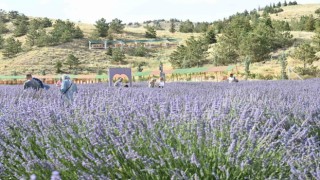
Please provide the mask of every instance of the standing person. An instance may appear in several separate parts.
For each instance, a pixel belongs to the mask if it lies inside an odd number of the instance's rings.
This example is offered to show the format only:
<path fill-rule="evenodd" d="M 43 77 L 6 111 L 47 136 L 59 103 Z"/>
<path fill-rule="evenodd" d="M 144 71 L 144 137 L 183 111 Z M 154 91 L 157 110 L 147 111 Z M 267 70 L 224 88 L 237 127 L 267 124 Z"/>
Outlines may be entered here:
<path fill-rule="evenodd" d="M 160 76 L 159 85 L 158 84 L 159 88 L 164 88 L 164 83 L 165 85 L 164 79 L 165 78 L 161 77 Z"/>
<path fill-rule="evenodd" d="M 123 78 L 120 77 L 114 84 L 115 87 L 122 87 L 122 84 Z"/>
<path fill-rule="evenodd" d="M 56 86 L 60 88 L 61 86 L 62 80 L 61 76 L 59 80 L 59 81 L 56 82 Z"/>
<path fill-rule="evenodd" d="M 33 88 L 31 89 L 40 90 L 38 89 L 42 88 L 40 83 L 36 80 L 34 78 L 33 79 L 31 74 L 27 74 L 26 77 L 27 80 L 24 84 L 24 89 Z"/>
<path fill-rule="evenodd" d="M 60 90 L 62 94 L 62 98 L 63 98 L 68 101 L 71 102 L 73 102 L 73 94 L 78 92 L 78 90 L 76 84 L 73 83 L 68 75 L 63 75 L 62 77 L 62 81 L 61 85 Z"/>
<path fill-rule="evenodd" d="M 228 81 L 229 83 L 238 82 L 238 81 L 235 76 L 231 73 L 228 79 Z"/>

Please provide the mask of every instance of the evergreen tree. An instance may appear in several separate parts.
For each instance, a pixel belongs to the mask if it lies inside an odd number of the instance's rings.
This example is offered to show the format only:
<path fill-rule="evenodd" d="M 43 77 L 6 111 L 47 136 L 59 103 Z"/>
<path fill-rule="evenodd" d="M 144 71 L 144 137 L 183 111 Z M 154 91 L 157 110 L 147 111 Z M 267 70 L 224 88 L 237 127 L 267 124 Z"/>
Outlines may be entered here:
<path fill-rule="evenodd" d="M 84 37 L 83 31 L 81 30 L 79 26 L 78 25 L 74 31 L 73 36 L 73 37 L 77 39 L 80 39 Z"/>
<path fill-rule="evenodd" d="M 0 34 L 4 34 L 9 32 L 9 28 L 8 30 L 7 26 L 1 18 L 0 20 Z"/>
<path fill-rule="evenodd" d="M 320 28 L 317 32 L 316 30 L 316 34 L 312 37 L 312 41 L 315 46 L 315 50 L 318 51 L 320 51 Z"/>
<path fill-rule="evenodd" d="M 187 68 L 194 67 L 202 65 L 206 61 L 208 46 L 203 40 L 197 40 L 192 36 L 186 41 L 186 45 L 182 45 L 178 46 L 176 51 L 175 51 L 170 55 L 170 59 L 169 61 L 174 68 Z"/>
<path fill-rule="evenodd" d="M 169 32 L 174 33 L 175 33 L 176 29 L 175 31 L 175 23 L 174 19 L 170 19 L 170 27 Z"/>
<path fill-rule="evenodd" d="M 8 58 L 12 57 L 22 51 L 22 43 L 20 41 L 16 40 L 12 37 L 10 37 L 6 39 L 4 48 L 3 55 L 6 57 L 10 57 Z"/>
<path fill-rule="evenodd" d="M 61 61 L 57 61 L 54 66 L 56 69 L 56 73 L 59 73 L 57 74 L 62 73 L 62 70 L 61 69 L 63 65 Z"/>
<path fill-rule="evenodd" d="M 96 22 L 95 26 L 97 31 L 99 35 L 99 37 L 106 37 L 108 34 L 109 26 L 107 22 L 106 23 L 106 19 L 102 18 L 97 21 Z"/>
<path fill-rule="evenodd" d="M 287 6 L 287 4 L 286 0 L 285 0 L 283 4 L 283 6 Z"/>
<path fill-rule="evenodd" d="M 112 60 L 115 62 L 122 63 L 124 61 L 125 57 L 125 55 L 123 51 L 119 48 L 115 48 L 112 52 Z"/>
<path fill-rule="evenodd" d="M 148 38 L 156 38 L 157 37 L 156 30 L 155 31 L 154 27 L 148 26 L 146 27 L 147 31 L 145 33 L 145 37 Z"/>
<path fill-rule="evenodd" d="M 297 47 L 294 52 L 293 57 L 303 62 L 303 69 L 306 70 L 308 64 L 311 65 L 312 65 L 313 62 L 317 60 L 317 56 L 316 58 L 315 53 L 316 53 L 313 47 L 308 43 L 304 43 Z"/>
<path fill-rule="evenodd" d="M 4 23 L 8 22 L 9 21 L 8 17 L 7 12 L 2 9 L 0 9 L 0 21 Z"/>
<path fill-rule="evenodd" d="M 277 7 L 281 7 L 281 2 L 278 2 L 277 5 Z"/>
<path fill-rule="evenodd" d="M 15 27 L 14 31 L 13 32 L 15 37 L 19 37 L 25 35 L 27 33 L 28 29 L 29 21 L 28 23 L 29 18 L 23 14 L 22 15 L 18 15 L 14 21 L 13 23 Z"/>
<path fill-rule="evenodd" d="M 315 12 L 320 18 L 320 8 L 318 8 Z"/>
<path fill-rule="evenodd" d="M 245 72 L 246 76 L 245 79 L 247 79 L 250 75 L 250 69 L 251 59 L 247 56 L 244 61 L 245 65 Z"/>
<path fill-rule="evenodd" d="M 305 25 L 305 30 L 307 31 L 311 31 L 311 32 L 315 30 L 315 21 L 312 15 L 310 15 Z"/>
<path fill-rule="evenodd" d="M 283 52 L 281 56 L 279 58 L 281 65 L 281 79 L 286 80 L 288 79 L 287 72 L 286 74 L 287 63 L 286 56 L 284 52 Z"/>
<path fill-rule="evenodd" d="M 194 25 L 190 20 L 186 20 L 188 21 L 182 22 L 180 24 L 179 31 L 185 33 L 192 33 L 194 30 Z"/>
<path fill-rule="evenodd" d="M 51 27 L 52 27 L 52 21 L 46 17 L 42 19 L 41 22 L 41 23 L 44 28 Z"/>
<path fill-rule="evenodd" d="M 65 63 L 67 66 L 68 64 L 70 71 L 71 69 L 75 69 L 81 64 L 79 60 L 79 59 L 72 54 L 69 54 Z"/>
<path fill-rule="evenodd" d="M 122 33 L 125 27 L 125 26 L 120 19 L 115 18 L 115 20 L 114 18 L 110 24 L 109 23 L 109 28 L 108 32 L 109 34 L 114 33 L 118 33 L 118 34 Z"/>
<path fill-rule="evenodd" d="M 112 56 L 112 48 L 108 47 L 106 54 L 107 55 Z"/>
<path fill-rule="evenodd" d="M 37 29 L 30 27 L 27 34 L 26 41 L 27 44 L 32 47 L 32 46 L 36 45 L 36 41 L 39 37 L 39 33 L 38 33 Z"/>
<path fill-rule="evenodd" d="M 216 37 L 215 30 L 212 28 L 210 29 L 205 33 L 204 40 L 207 44 L 212 44 L 217 42 Z"/>
<path fill-rule="evenodd" d="M 3 38 L 1 34 L 0 35 L 0 49 L 2 49 L 3 48 L 5 43 L 5 39 Z"/>

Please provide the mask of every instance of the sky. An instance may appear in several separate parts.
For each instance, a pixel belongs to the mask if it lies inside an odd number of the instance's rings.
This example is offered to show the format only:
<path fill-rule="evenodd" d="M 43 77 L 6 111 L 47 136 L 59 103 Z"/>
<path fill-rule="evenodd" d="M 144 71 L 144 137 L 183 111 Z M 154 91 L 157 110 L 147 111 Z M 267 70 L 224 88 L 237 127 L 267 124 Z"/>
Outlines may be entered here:
<path fill-rule="evenodd" d="M 84 0 L 0 0 L 0 9 L 7 11 L 15 10 L 28 16 L 37 17 L 46 17 L 54 19 L 70 20 L 76 22 L 90 23 L 93 24 L 99 19 L 104 18 L 109 22 L 113 19 L 117 18 L 121 20 L 125 23 L 134 22 L 142 22 L 148 20 L 164 19 L 167 20 L 174 18 L 184 21 L 188 19 L 194 22 L 211 22 L 228 17 L 238 12 L 249 11 L 259 7 L 263 7 L 272 3 L 278 3 L 279 0 L 88 0 L 90 1 Z M 305 4 L 320 3 L 320 0 L 296 0 L 300 4 Z M 287 0 L 287 2 L 294 1 L 294 0 Z M 279 1 L 284 3 L 284 0 Z"/>

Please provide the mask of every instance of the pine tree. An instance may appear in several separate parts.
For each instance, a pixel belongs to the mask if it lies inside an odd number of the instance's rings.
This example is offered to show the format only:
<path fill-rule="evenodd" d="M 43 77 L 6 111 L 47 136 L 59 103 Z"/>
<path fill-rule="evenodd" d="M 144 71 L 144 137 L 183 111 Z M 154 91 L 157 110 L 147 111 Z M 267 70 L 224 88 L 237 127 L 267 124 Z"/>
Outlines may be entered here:
<path fill-rule="evenodd" d="M 102 18 L 97 21 L 96 22 L 95 26 L 97 31 L 99 35 L 99 37 L 106 37 L 108 34 L 109 26 L 107 22 L 106 23 L 106 19 Z"/>
<path fill-rule="evenodd" d="M 74 54 L 69 54 L 67 58 L 67 62 L 66 60 L 65 64 L 68 65 L 70 70 L 76 68 L 81 64 L 78 58 L 73 55 Z"/>
<path fill-rule="evenodd" d="M 176 29 L 175 31 L 175 23 L 174 19 L 171 19 L 170 22 L 170 29 L 169 30 L 171 33 L 175 33 Z"/>
<path fill-rule="evenodd" d="M 311 32 L 315 30 L 315 21 L 312 15 L 307 19 L 307 21 L 305 25 L 305 29 L 306 31 L 310 31 Z"/>
<path fill-rule="evenodd" d="M 147 31 L 145 33 L 145 37 L 148 38 L 156 38 L 157 37 L 156 30 L 155 31 L 154 27 L 148 26 L 146 27 Z"/>
<path fill-rule="evenodd" d="M 6 57 L 10 57 L 8 58 L 12 57 L 22 51 L 22 43 L 18 40 L 16 40 L 12 37 L 10 37 L 6 39 L 4 48 L 3 55 Z"/>
<path fill-rule="evenodd" d="M 57 74 L 62 73 L 61 69 L 63 65 L 61 61 L 57 61 L 54 67 L 56 68 L 56 73 L 59 73 Z"/>
<path fill-rule="evenodd" d="M 288 78 L 286 71 L 287 65 L 287 61 L 285 53 L 283 52 L 281 56 L 279 58 L 281 65 L 281 79 L 285 80 L 289 79 Z"/>

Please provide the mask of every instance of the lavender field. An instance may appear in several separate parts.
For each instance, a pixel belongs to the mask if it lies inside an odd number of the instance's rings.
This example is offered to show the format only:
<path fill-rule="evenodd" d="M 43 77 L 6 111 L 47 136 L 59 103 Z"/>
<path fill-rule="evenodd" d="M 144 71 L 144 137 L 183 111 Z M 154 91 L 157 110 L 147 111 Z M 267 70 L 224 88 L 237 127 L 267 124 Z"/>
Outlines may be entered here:
<path fill-rule="evenodd" d="M 71 105 L 64 104 L 57 88 L 52 86 L 49 91 L 36 92 L 30 91 L 24 92 L 21 86 L 0 86 L 0 179 L 30 179 L 31 174 L 39 179 L 50 179 L 52 172 L 58 171 L 57 179 L 94 179 L 320 179 L 320 79 L 302 81 L 274 81 L 240 82 L 235 84 L 221 83 L 168 83 L 164 89 L 149 89 L 146 84 L 136 84 L 131 88 L 109 88 L 106 84 L 78 85 L 79 93 L 75 95 L 75 102 Z"/>

